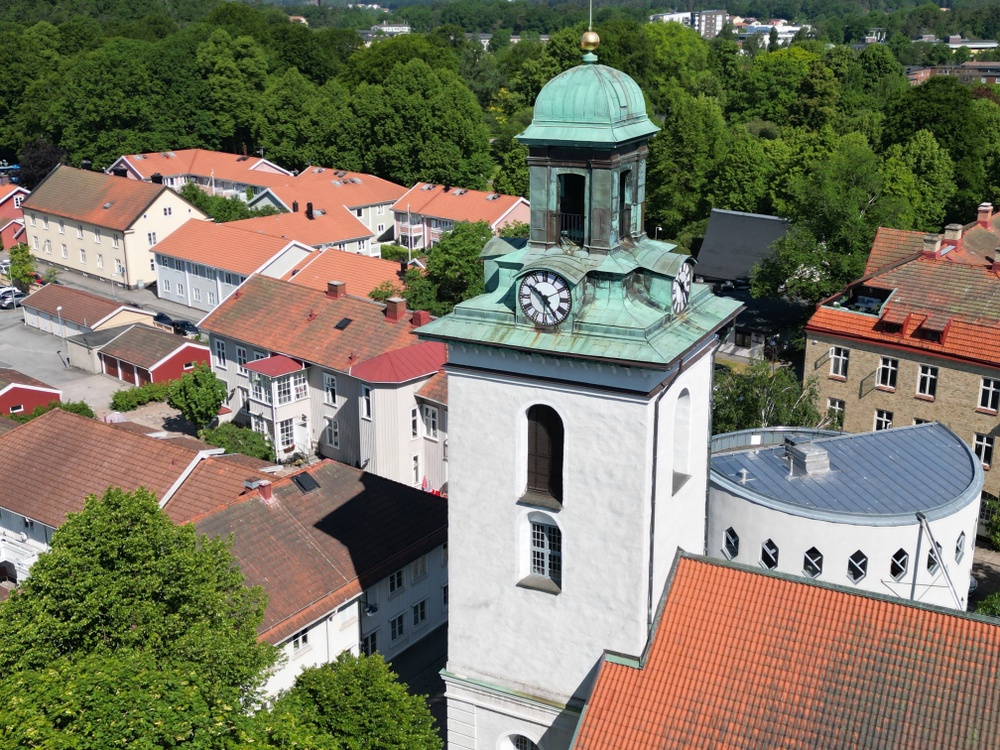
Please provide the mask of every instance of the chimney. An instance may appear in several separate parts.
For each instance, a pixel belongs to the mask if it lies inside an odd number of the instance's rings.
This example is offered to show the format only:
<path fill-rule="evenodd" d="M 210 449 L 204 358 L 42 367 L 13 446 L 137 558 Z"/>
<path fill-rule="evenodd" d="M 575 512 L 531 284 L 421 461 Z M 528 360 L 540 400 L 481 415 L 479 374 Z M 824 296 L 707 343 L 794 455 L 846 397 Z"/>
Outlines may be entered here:
<path fill-rule="evenodd" d="M 329 298 L 335 299 L 339 299 L 346 296 L 346 283 L 341 281 L 328 281 L 327 286 L 327 291 L 326 293 Z"/>
<path fill-rule="evenodd" d="M 272 505 L 275 501 L 272 492 L 272 486 L 270 480 L 260 480 L 258 486 L 258 490 L 260 494 L 262 502 L 266 505 Z"/>
<path fill-rule="evenodd" d="M 430 315 L 428 311 L 418 310 L 420 311 L 414 311 L 411 318 L 411 325 L 414 327 L 419 327 L 428 324 L 430 321 Z"/>
<path fill-rule="evenodd" d="M 814 475 L 826 473 L 830 471 L 829 455 L 826 449 L 820 445 L 808 444 L 790 446 L 787 450 L 787 454 L 790 460 L 790 476 Z"/>
<path fill-rule="evenodd" d="M 163 177 L 161 173 L 157 172 L 151 175 L 150 179 L 152 184 L 163 184 Z"/>
<path fill-rule="evenodd" d="M 985 229 L 990 229 L 992 220 L 993 210 L 993 203 L 985 202 L 978 206 L 978 218 L 977 222 L 979 226 Z"/>
<path fill-rule="evenodd" d="M 944 237 L 944 244 L 949 246 L 949 250 L 944 251 L 947 252 L 952 248 L 958 249 L 961 245 L 963 227 L 960 224 L 954 223 L 945 226 Z"/>
<path fill-rule="evenodd" d="M 293 213 L 297 213 L 299 210 L 299 206 L 298 201 L 293 201 L 292 204 L 292 209 L 291 209 Z"/>
<path fill-rule="evenodd" d="M 939 257 L 941 245 L 941 236 L 938 234 L 926 234 L 923 241 L 922 255 L 925 257 Z"/>
<path fill-rule="evenodd" d="M 82 160 L 79 167 L 83 170 L 89 171 L 92 170 L 93 164 L 91 160 Z"/>
<path fill-rule="evenodd" d="M 123 178 L 127 177 L 127 169 L 124 167 L 114 167 L 112 170 L 113 175 L 117 177 L 121 177 Z"/>
<path fill-rule="evenodd" d="M 400 260 L 400 274 L 405 275 L 409 268 L 409 264 L 407 260 Z"/>
<path fill-rule="evenodd" d="M 390 297 L 386 303 L 386 317 L 388 321 L 395 323 L 402 319 L 406 313 L 406 300 L 399 297 Z"/>
<path fill-rule="evenodd" d="M 306 202 L 306 208 L 305 215 L 308 220 L 314 220 L 313 206 L 312 202 Z"/>
<path fill-rule="evenodd" d="M 248 479 L 244 480 L 244 487 L 250 491 L 258 489 L 261 480 L 253 478 Z"/>

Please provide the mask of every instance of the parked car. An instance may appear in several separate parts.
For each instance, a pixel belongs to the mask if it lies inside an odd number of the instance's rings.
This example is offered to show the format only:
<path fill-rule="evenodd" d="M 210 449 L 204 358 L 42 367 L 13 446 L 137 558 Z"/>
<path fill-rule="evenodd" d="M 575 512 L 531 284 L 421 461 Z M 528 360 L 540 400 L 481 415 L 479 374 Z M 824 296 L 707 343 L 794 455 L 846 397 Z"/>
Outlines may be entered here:
<path fill-rule="evenodd" d="M 166 314 L 162 312 L 158 312 L 154 317 L 154 321 L 158 324 L 172 328 L 175 322 Z"/>
<path fill-rule="evenodd" d="M 10 286 L 0 287 L 0 297 L 19 291 L 16 287 Z"/>
<path fill-rule="evenodd" d="M 2 274 L 9 277 L 11 264 L 10 260 L 2 260 L 0 263 L 0 274 Z"/>
<path fill-rule="evenodd" d="M 174 332 L 179 335 L 192 336 L 197 335 L 201 332 L 194 324 L 189 321 L 183 320 L 173 320 L 172 325 Z"/>
<path fill-rule="evenodd" d="M 23 300 L 28 296 L 19 291 L 14 291 L 13 293 L 0 297 L 0 308 L 7 310 L 22 306 Z"/>

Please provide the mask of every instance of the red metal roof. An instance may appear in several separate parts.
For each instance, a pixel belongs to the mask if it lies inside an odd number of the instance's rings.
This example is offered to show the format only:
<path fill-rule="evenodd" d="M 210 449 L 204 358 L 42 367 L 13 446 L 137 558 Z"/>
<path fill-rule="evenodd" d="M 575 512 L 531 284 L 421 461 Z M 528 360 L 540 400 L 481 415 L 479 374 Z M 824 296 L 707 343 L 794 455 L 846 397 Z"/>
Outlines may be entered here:
<path fill-rule="evenodd" d="M 471 222 L 484 221 L 492 226 L 518 204 L 527 202 L 521 197 L 481 191 L 452 188 L 446 192 L 443 186 L 420 182 L 413 187 L 393 205 L 394 211 L 454 221 L 464 221 Z"/>
<path fill-rule="evenodd" d="M 368 360 L 351 368 L 349 375 L 369 383 L 402 383 L 435 373 L 442 368 L 447 360 L 447 346 L 439 342 L 422 342 L 412 346 L 394 350 Z"/>
<path fill-rule="evenodd" d="M 786 578 L 737 566 L 684 557 L 679 558 L 641 667 L 606 655 L 577 734 L 575 750 L 657 750 L 698 748 L 736 750 L 839 748 L 891 748 L 953 750 L 1000 747 L 1000 627 L 986 618 Z"/>
<path fill-rule="evenodd" d="M 244 367 L 248 370 L 253 371 L 271 377 L 277 377 L 295 372 L 303 369 L 303 365 L 299 362 L 289 357 L 282 355 L 273 355 L 262 359 L 246 363 Z"/>

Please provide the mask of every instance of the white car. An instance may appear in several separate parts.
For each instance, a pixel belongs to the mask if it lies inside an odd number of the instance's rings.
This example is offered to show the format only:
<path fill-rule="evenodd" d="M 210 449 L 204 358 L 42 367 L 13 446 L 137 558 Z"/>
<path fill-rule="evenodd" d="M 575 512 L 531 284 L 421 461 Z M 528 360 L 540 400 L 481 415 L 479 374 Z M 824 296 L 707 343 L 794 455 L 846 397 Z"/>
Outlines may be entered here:
<path fill-rule="evenodd" d="M 16 292 L 21 291 L 15 287 L 8 286 L 6 287 L 0 287 L 0 297 L 8 296 Z"/>

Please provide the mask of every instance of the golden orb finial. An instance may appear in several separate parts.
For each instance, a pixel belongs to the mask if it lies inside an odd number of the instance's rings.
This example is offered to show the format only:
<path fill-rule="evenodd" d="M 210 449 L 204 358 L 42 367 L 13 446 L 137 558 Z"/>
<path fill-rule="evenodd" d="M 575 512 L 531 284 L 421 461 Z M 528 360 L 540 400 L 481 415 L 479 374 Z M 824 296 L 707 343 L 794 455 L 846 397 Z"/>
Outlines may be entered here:
<path fill-rule="evenodd" d="M 600 39 L 597 33 L 591 30 L 584 33 L 581 42 L 581 48 L 586 51 L 589 52 L 596 50 L 600 43 Z"/>

